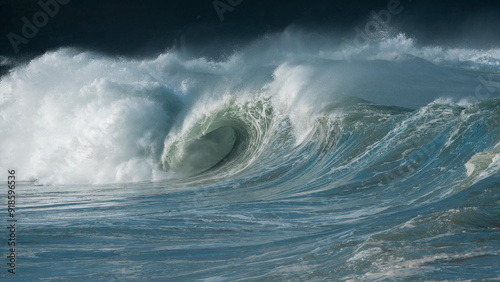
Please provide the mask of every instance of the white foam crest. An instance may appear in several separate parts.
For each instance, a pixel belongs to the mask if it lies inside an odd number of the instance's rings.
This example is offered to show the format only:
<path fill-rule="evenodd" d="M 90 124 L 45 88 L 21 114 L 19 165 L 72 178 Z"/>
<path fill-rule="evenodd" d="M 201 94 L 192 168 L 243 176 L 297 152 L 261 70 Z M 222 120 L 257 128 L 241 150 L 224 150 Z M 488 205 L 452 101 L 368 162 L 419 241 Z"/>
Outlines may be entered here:
<path fill-rule="evenodd" d="M 318 76 L 317 70 L 309 66 L 300 65 L 296 66 L 287 64 L 283 64 L 276 69 L 274 73 L 274 80 L 266 86 L 266 91 L 273 94 L 273 104 L 278 116 L 287 115 L 292 124 L 296 138 L 296 144 L 300 144 L 308 135 L 312 129 L 316 113 L 322 108 L 321 103 L 321 94 L 325 95 L 332 92 L 328 91 L 321 91 L 321 88 L 334 89 L 332 85 L 328 86 L 322 83 L 322 77 Z"/>
<path fill-rule="evenodd" d="M 395 61 L 405 59 L 408 55 L 420 58 L 436 64 L 465 63 L 470 63 L 472 68 L 477 65 L 482 66 L 500 66 L 500 48 L 494 48 L 485 50 L 470 48 L 463 48 L 451 47 L 447 48 L 439 46 L 419 46 L 417 40 L 408 36 L 403 33 L 399 33 L 393 36 L 386 34 L 361 44 L 356 44 L 345 39 L 339 46 L 332 48 L 332 44 L 326 48 L 322 46 L 318 53 L 320 57 L 335 60 L 380 60 Z"/>
<path fill-rule="evenodd" d="M 62 183 L 66 184 L 79 183 L 98 183 L 140 181 L 162 177 L 162 173 L 158 170 L 159 156 L 163 139 L 172 122 L 173 113 L 165 109 L 176 102 L 174 95 L 140 69 L 136 61 L 115 60 L 98 56 L 94 54 L 65 49 L 43 55 L 26 65 L 15 68 L 10 75 L 4 77 L 1 82 L 0 127 L 3 137 L 0 141 L 0 150 L 3 154 L 0 163 L 1 169 L 16 168 L 22 180 L 34 179 L 43 184 Z"/>
<path fill-rule="evenodd" d="M 436 46 L 430 47 L 424 47 L 413 54 L 414 55 L 430 61 L 436 63 L 456 62 L 465 63 L 472 63 L 480 65 L 496 66 L 500 66 L 500 49 L 481 50 L 477 49 L 455 48 L 444 48 Z"/>
<path fill-rule="evenodd" d="M 384 36 L 368 44 L 351 48 L 352 61 L 348 61 L 342 45 L 324 36 L 290 28 L 281 33 L 270 35 L 247 46 L 222 60 L 216 61 L 201 57 L 196 58 L 170 51 L 150 60 L 117 59 L 71 49 L 63 49 L 45 54 L 24 65 L 13 68 L 0 82 L 0 131 L 3 137 L 0 141 L 0 169 L 18 168 L 25 179 L 31 178 L 43 183 L 103 183 L 107 182 L 152 180 L 164 177 L 160 167 L 162 147 L 171 140 L 165 136 L 185 133 L 203 118 L 231 102 L 237 101 L 241 103 L 260 97 L 270 97 L 274 111 L 280 118 L 287 116 L 293 126 L 297 144 L 301 143 L 309 134 L 319 111 L 342 95 L 355 96 L 377 103 L 416 108 L 427 104 L 439 97 L 451 97 L 460 104 L 467 104 L 466 97 L 473 95 L 476 88 L 481 82 L 476 76 L 455 72 L 447 68 L 441 68 L 429 62 L 458 61 L 496 64 L 500 56 L 500 50 L 449 49 L 438 47 L 418 47 L 414 39 L 401 34 L 392 37 Z M 416 56 L 424 60 L 412 60 Z M 10 62 L 1 57 L 3 63 Z M 389 64 L 385 61 L 398 61 Z"/>
<path fill-rule="evenodd" d="M 331 45 L 319 51 L 319 55 L 324 58 L 335 60 L 347 61 L 356 60 L 388 60 L 390 61 L 404 59 L 404 55 L 414 53 L 417 49 L 414 38 L 408 38 L 404 33 L 400 33 L 393 36 L 385 34 L 362 44 L 352 42 L 345 40 L 338 46 L 333 49 Z"/>

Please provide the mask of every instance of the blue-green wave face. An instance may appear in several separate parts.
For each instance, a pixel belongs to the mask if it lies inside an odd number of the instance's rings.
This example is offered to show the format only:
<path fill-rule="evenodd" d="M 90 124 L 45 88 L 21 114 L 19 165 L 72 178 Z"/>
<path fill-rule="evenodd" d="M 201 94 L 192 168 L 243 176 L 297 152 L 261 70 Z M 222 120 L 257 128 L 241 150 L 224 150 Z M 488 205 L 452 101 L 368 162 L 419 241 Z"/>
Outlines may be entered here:
<path fill-rule="evenodd" d="M 269 104 L 268 98 L 240 104 L 233 101 L 210 113 L 195 123 L 184 132 L 172 134 L 166 138 L 165 147 L 162 157 L 163 169 L 175 178 L 198 175 L 202 173 L 219 175 L 232 173 L 249 165 L 254 157 L 259 154 L 269 127 L 273 121 L 272 109 Z"/>
<path fill-rule="evenodd" d="M 107 279 L 139 280 L 208 281 L 278 280 L 295 281 L 485 280 L 498 278 L 500 198 L 500 51 L 420 46 L 402 34 L 348 50 L 349 61 L 341 47 L 322 43 L 315 36 L 291 30 L 264 38 L 217 62 L 172 50 L 150 59 L 110 58 L 89 52 L 72 49 L 56 50 L 10 70 L 0 81 L 0 172 L 15 168 L 22 188 L 22 236 L 20 267 L 27 280 L 84 280 Z"/>
<path fill-rule="evenodd" d="M 202 135 L 190 140 L 179 142 L 168 149 L 166 153 L 165 169 L 175 171 L 181 174 L 195 174 L 203 172 L 213 167 L 229 155 L 236 143 L 236 132 L 230 125 L 224 125 Z"/>
<path fill-rule="evenodd" d="M 498 96 L 498 50 L 449 49 L 417 45 L 414 40 L 403 35 L 381 38 L 371 44 L 346 49 L 317 40 L 315 36 L 290 29 L 283 33 L 260 40 L 221 61 L 192 57 L 181 52 L 169 51 L 153 59 L 136 60 L 107 58 L 97 54 L 70 49 L 63 49 L 48 53 L 26 64 L 14 67 L 0 82 L 2 119 L 0 129 L 11 137 L 0 141 L 0 149 L 6 152 L 0 161 L 1 167 L 16 166 L 28 172 L 24 177 L 42 184 L 91 183 L 95 184 L 166 180 L 205 175 L 207 179 L 252 171 L 268 160 L 269 170 L 279 167 L 270 156 L 292 160 L 298 166 L 303 167 L 293 158 L 319 157 L 329 159 L 338 148 L 348 148 L 346 159 L 359 159 L 363 150 L 402 138 L 396 144 L 406 155 L 433 139 L 431 131 L 423 131 L 427 123 L 413 126 L 420 130 L 380 140 L 389 128 L 411 124 L 406 115 L 410 109 L 432 121 L 444 113 L 434 113 L 434 107 L 447 107 L 449 112 L 472 111 L 480 105 L 492 104 Z M 362 138 L 343 143 L 346 133 Z M 310 147 L 324 147 L 333 150 L 312 153 Z M 467 167 L 471 175 L 486 163 Z M 482 151 L 491 150 L 499 140 L 493 139 Z M 12 149 L 19 143 L 24 144 L 22 153 Z M 306 38 L 310 45 L 302 45 L 297 42 Z M 292 156 L 298 149 L 304 156 Z M 471 157 L 464 151 L 460 155 Z M 329 131 L 329 137 L 322 136 Z"/>
<path fill-rule="evenodd" d="M 182 131 L 174 131 L 166 139 L 162 156 L 163 168 L 173 178 L 187 178 L 207 184 L 224 180 L 258 179 L 266 175 L 271 179 L 262 192 L 276 193 L 281 190 L 291 192 L 288 187 L 295 186 L 299 194 L 306 194 L 329 190 L 353 181 L 374 185 L 397 186 L 414 182 L 426 188 L 421 193 L 435 194 L 436 200 L 445 195 L 451 194 L 489 175 L 493 175 L 498 157 L 499 123 L 498 99 L 464 107 L 443 101 L 434 102 L 417 110 L 393 106 L 380 105 L 357 98 L 337 96 L 334 101 L 319 108 L 312 119 L 303 116 L 297 120 L 291 110 L 281 112 L 273 107 L 272 99 L 258 98 L 242 103 L 230 101 L 203 116 Z M 449 172 L 441 179 L 439 188 L 433 186 L 435 172 L 446 168 Z"/>

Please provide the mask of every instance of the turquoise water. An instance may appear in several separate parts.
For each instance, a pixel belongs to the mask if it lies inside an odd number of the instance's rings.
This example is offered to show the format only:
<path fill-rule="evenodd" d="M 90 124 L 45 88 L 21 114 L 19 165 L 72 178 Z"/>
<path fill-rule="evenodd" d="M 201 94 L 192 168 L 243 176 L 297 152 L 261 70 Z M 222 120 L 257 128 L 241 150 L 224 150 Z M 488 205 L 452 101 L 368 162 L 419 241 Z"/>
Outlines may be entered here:
<path fill-rule="evenodd" d="M 495 83 L 474 92 L 483 81 L 494 81 L 498 78 L 497 49 L 489 51 L 419 47 L 401 36 L 360 51 L 356 60 L 348 63 L 323 50 L 295 50 L 270 62 L 273 42 L 263 43 L 267 53 L 253 46 L 220 63 L 201 58 L 188 58 L 171 51 L 151 60 L 113 59 L 82 51 L 65 49 L 52 52 L 11 70 L 1 81 L 0 127 L 7 138 L 0 142 L 2 171 L 16 168 L 16 218 L 16 279 L 27 281 L 135 281 L 220 281 L 283 280 L 298 281 L 489 280 L 500 279 L 500 125 L 500 102 Z M 1 279 L 12 279 L 4 262 Z M 8 230 L 2 227 L 1 238 L 7 242 Z M 2 197 L 1 205 L 7 207 L 6 197 Z M 8 213 L 0 215 L 6 224 Z"/>

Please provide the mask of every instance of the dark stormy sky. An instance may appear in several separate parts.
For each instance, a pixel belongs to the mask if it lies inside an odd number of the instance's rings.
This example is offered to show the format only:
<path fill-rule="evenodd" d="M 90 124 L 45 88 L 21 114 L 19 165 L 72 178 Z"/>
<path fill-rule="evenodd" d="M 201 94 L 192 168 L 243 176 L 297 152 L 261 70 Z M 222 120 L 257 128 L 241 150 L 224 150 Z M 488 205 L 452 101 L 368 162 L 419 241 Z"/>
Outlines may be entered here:
<path fill-rule="evenodd" d="M 28 58 L 62 46 L 70 46 L 112 54 L 132 56 L 153 55 L 167 48 L 183 44 L 195 48 L 210 46 L 204 49 L 211 53 L 218 48 L 232 48 L 268 33 L 278 32 L 292 25 L 313 32 L 329 32 L 340 37 L 352 35 L 356 26 L 362 28 L 370 19 L 371 11 L 378 12 L 387 8 L 390 0 L 355 1 L 295 0 L 280 1 L 262 0 L 218 0 L 219 14 L 212 0 L 59 0 L 57 9 L 49 4 L 55 0 L 40 0 L 50 7 L 53 15 L 49 15 L 36 0 L 0 0 L 0 55 L 18 58 Z M 399 0 L 399 5 L 403 10 L 391 18 L 391 28 L 416 38 L 421 44 L 448 45 L 460 45 L 470 47 L 488 47 L 500 46 L 500 1 L 450 1 Z M 38 20 L 37 32 L 25 27 L 27 19 L 31 24 Z M 17 35 L 17 53 L 12 44 L 13 34 Z M 23 29 L 28 31 L 29 38 L 23 37 Z M 223 21 L 219 15 L 222 11 Z"/>

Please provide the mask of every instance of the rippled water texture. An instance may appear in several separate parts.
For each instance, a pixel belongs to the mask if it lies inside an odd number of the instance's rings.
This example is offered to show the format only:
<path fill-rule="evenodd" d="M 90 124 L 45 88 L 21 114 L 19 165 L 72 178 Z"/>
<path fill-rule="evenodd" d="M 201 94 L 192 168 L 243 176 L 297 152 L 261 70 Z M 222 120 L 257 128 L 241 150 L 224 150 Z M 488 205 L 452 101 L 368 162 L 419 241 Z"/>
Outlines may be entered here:
<path fill-rule="evenodd" d="M 305 47 L 291 39 L 312 36 L 289 31 L 255 42 L 222 61 L 195 58 L 171 50 L 151 59 L 110 58 L 82 50 L 64 49 L 51 52 L 10 70 L 0 81 L 0 132 L 10 137 L 0 139 L 0 170 L 15 169 L 19 180 L 16 192 L 18 225 L 17 270 L 25 281 L 113 280 L 194 281 L 286 280 L 296 281 L 477 280 L 500 279 L 500 247 L 500 102 L 498 93 L 500 50 L 449 49 L 433 46 L 420 46 L 402 34 L 351 50 L 349 62 L 340 48 L 316 44 Z M 6 197 L 2 197 L 2 206 L 7 207 Z M 9 236 L 3 227 L 2 238 Z"/>

